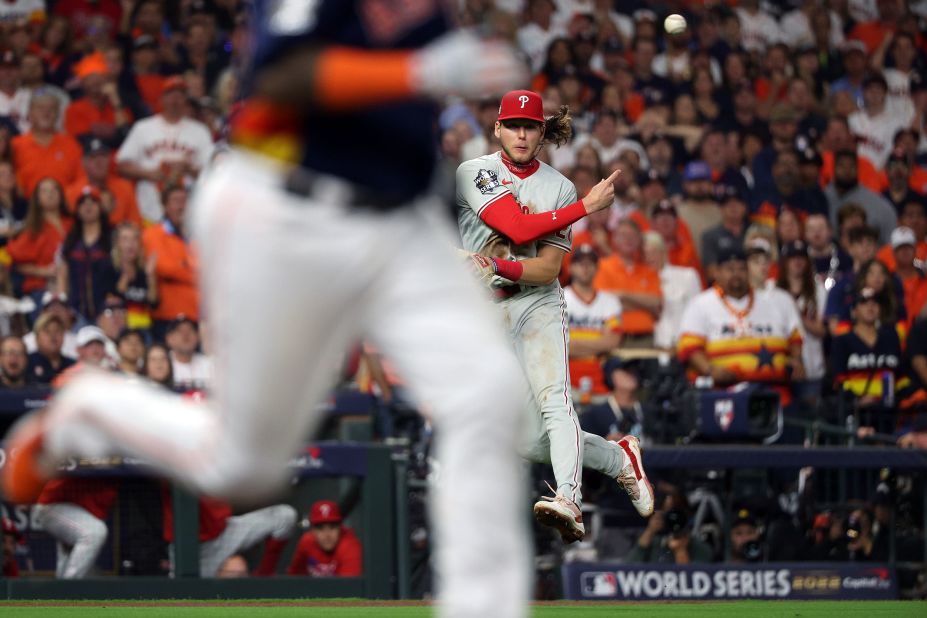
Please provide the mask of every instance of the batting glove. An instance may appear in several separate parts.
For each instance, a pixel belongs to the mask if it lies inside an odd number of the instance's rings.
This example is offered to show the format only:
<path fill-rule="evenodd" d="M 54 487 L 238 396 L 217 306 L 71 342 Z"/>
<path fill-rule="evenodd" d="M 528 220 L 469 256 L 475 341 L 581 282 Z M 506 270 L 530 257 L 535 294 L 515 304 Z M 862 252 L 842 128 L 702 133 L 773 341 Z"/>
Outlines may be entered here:
<path fill-rule="evenodd" d="M 495 261 L 491 258 L 486 257 L 476 253 L 472 253 L 469 257 L 473 269 L 476 274 L 479 281 L 484 285 L 490 285 L 497 273 L 497 269 Z"/>

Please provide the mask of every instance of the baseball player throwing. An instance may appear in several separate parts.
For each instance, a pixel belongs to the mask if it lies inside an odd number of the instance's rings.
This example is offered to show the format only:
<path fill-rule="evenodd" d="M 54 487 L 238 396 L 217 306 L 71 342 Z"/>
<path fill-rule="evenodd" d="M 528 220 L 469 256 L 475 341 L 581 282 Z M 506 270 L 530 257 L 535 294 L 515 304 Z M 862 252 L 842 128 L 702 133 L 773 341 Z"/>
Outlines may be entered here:
<path fill-rule="evenodd" d="M 568 108 L 561 108 L 559 115 L 545 119 L 540 95 L 520 89 L 503 96 L 494 130 L 503 150 L 462 163 L 457 171 L 458 220 L 462 241 L 482 279 L 489 283 L 501 307 L 504 321 L 529 384 L 533 398 L 521 453 L 528 459 L 552 464 L 557 485 L 555 495 L 535 503 L 534 514 L 541 523 L 557 528 L 566 543 L 582 539 L 585 533 L 581 511 L 581 470 L 583 465 L 611 476 L 627 491 L 640 515 L 649 516 L 653 509 L 653 492 L 642 467 L 638 440 L 629 436 L 616 443 L 582 431 L 573 406 L 568 369 L 568 332 L 563 292 L 557 280 L 564 254 L 571 250 L 571 224 L 587 214 L 610 206 L 613 200 L 613 181 L 619 171 L 599 183 L 579 202 L 573 184 L 555 170 L 535 158 L 543 142 L 562 143 L 571 135 Z"/>
<path fill-rule="evenodd" d="M 422 0 L 395 12 L 372 0 L 277 0 L 254 4 L 252 69 L 243 82 L 251 97 L 231 127 L 234 146 L 202 179 L 191 205 L 191 226 L 201 262 L 201 285 L 216 362 L 212 405 L 206 407 L 107 375 L 84 375 L 62 390 L 43 414 L 28 417 L 11 433 L 12 454 L 1 478 L 8 499 L 29 503 L 62 458 L 120 453 L 140 457 L 199 492 L 236 501 L 257 502 L 285 485 L 286 462 L 322 419 L 315 407 L 328 391 L 344 351 L 357 339 L 369 340 L 393 360 L 421 405 L 433 412 L 442 477 L 432 494 L 432 513 L 436 529 L 440 611 L 447 616 L 524 616 L 530 583 L 527 536 L 519 509 L 519 466 L 516 447 L 521 370 L 480 291 L 451 251 L 455 232 L 428 191 L 436 161 L 432 98 L 446 95 L 481 96 L 527 76 L 508 45 L 480 41 L 466 32 L 450 33 L 444 1 Z M 491 507 L 491 520 L 474 514 L 474 500 Z"/>

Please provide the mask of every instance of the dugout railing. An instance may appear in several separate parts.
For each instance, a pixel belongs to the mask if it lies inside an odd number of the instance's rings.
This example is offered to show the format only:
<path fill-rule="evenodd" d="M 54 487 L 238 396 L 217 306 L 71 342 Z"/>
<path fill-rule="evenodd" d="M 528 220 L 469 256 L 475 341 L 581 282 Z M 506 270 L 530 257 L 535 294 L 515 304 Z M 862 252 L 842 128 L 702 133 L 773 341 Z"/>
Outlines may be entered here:
<path fill-rule="evenodd" d="M 252 577 L 225 579 L 199 578 L 198 501 L 176 486 L 173 491 L 174 543 L 174 577 L 125 577 L 113 576 L 91 577 L 78 580 L 63 580 L 45 577 L 0 578 L 0 598 L 10 600 L 51 599 L 213 599 L 347 597 L 386 599 L 395 598 L 398 573 L 396 553 L 396 498 L 392 449 L 384 445 L 364 443 L 323 443 L 314 443 L 290 463 L 294 483 L 313 479 L 350 477 L 360 480 L 359 500 L 356 519 L 363 548 L 363 576 L 317 578 L 305 576 Z M 71 462 L 68 474 L 76 476 L 135 476 L 148 473 L 142 462 L 112 459 L 105 462 Z"/>

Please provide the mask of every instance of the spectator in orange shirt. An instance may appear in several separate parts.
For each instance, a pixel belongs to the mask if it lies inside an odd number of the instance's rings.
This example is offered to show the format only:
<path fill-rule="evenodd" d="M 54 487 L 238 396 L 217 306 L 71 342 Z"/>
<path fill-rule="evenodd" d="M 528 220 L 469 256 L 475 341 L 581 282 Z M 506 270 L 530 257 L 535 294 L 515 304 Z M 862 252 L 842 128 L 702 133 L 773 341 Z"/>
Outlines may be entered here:
<path fill-rule="evenodd" d="M 110 77 L 106 60 L 101 52 L 96 52 L 85 57 L 74 66 L 75 75 L 79 77 L 83 96 L 70 104 L 65 113 L 65 131 L 75 138 L 96 137 L 112 144 L 120 142 L 126 133 L 132 120 L 131 115 L 123 106 L 115 80 Z"/>
<path fill-rule="evenodd" d="M 898 222 L 899 227 L 911 228 L 915 238 L 915 259 L 927 263 L 927 205 L 915 196 L 913 196 L 901 206 Z M 886 265 L 893 273 L 896 269 L 896 261 L 892 244 L 888 243 L 881 248 L 876 257 Z"/>
<path fill-rule="evenodd" d="M 56 253 L 70 227 L 62 189 L 59 183 L 51 178 L 44 178 L 39 182 L 36 190 L 32 195 L 22 231 L 7 244 L 7 249 L 13 261 L 14 269 L 25 277 L 22 286 L 22 293 L 33 295 L 38 301 L 50 282 L 56 279 L 58 270 L 55 261 Z"/>
<path fill-rule="evenodd" d="M 184 217 L 187 205 L 188 194 L 185 188 L 179 185 L 170 185 L 163 191 L 162 198 L 165 215 L 161 222 L 146 229 L 143 235 L 143 244 L 146 257 L 156 256 L 155 271 L 160 302 L 152 313 L 154 319 L 153 332 L 156 338 L 162 339 L 172 321 L 179 315 L 183 315 L 195 321 L 199 317 L 196 262 L 187 240 Z"/>
<path fill-rule="evenodd" d="M 835 167 L 835 153 L 844 150 L 856 151 L 856 140 L 849 128 L 846 118 L 841 116 L 833 116 L 828 121 L 827 129 L 821 139 L 821 155 L 822 159 L 821 176 L 821 185 L 825 186 L 833 179 Z M 857 163 L 859 184 L 877 193 L 883 190 L 886 182 L 883 176 L 867 158 L 857 156 Z"/>
<path fill-rule="evenodd" d="M 691 242 L 684 242 L 680 235 L 678 216 L 675 206 L 669 199 L 663 199 L 655 207 L 651 214 L 652 229 L 661 235 L 666 249 L 668 263 L 672 265 L 691 268 L 698 272 L 704 286 L 704 278 L 701 271 L 701 265 Z"/>
<path fill-rule="evenodd" d="M 29 117 L 31 124 L 31 132 L 13 138 L 12 143 L 13 158 L 17 174 L 17 180 L 24 195 L 29 198 L 41 178 L 51 177 L 63 186 L 67 186 L 76 180 L 80 172 L 81 148 L 77 141 L 69 135 L 55 130 L 60 111 L 58 98 L 52 94 L 38 92 L 33 95 L 30 106 Z"/>
<path fill-rule="evenodd" d="M 892 35 L 896 30 L 898 23 L 903 16 L 903 3 L 897 0 L 877 1 L 876 4 L 879 18 L 875 20 L 859 23 L 854 26 L 848 35 L 850 39 L 856 39 L 863 42 L 869 55 L 875 53 L 886 37 Z"/>
<path fill-rule="evenodd" d="M 895 273 L 900 278 L 904 292 L 904 303 L 907 315 L 907 325 L 909 329 L 927 299 L 927 278 L 922 270 L 915 265 L 915 248 L 917 241 L 914 231 L 907 227 L 899 227 L 892 231 L 890 246 L 892 247 L 895 265 Z"/>
<path fill-rule="evenodd" d="M 642 236 L 639 226 L 628 218 L 619 223 L 614 236 L 614 254 L 602 260 L 593 285 L 598 290 L 612 292 L 618 296 L 623 308 L 622 319 L 625 338 L 623 347 L 628 348 L 652 347 L 655 322 L 661 313 L 662 299 L 659 276 L 655 271 L 644 263 L 641 256 Z"/>
<path fill-rule="evenodd" d="M 100 138 L 92 138 L 84 141 L 84 153 L 81 174 L 76 181 L 67 187 L 66 193 L 68 208 L 73 212 L 84 187 L 91 186 L 100 191 L 103 205 L 111 225 L 115 226 L 123 222 L 131 222 L 140 226 L 142 222 L 136 199 L 135 190 L 132 183 L 110 172 L 110 162 L 111 148 Z"/>
<path fill-rule="evenodd" d="M 165 79 L 160 73 L 158 50 L 158 42 L 153 36 L 146 34 L 141 34 L 134 39 L 131 60 L 131 67 L 136 87 L 144 101 L 153 113 L 161 113 L 161 96 Z"/>

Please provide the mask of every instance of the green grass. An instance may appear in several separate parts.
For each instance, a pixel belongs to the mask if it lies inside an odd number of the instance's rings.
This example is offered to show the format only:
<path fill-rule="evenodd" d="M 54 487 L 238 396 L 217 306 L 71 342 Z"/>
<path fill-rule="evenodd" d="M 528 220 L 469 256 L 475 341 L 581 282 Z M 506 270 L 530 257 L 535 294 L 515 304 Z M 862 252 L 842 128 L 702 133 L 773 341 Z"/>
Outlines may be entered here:
<path fill-rule="evenodd" d="M 576 618 L 632 615 L 636 618 L 690 617 L 699 618 L 758 618 L 763 617 L 786 618 L 865 618 L 885 616 L 919 618 L 927 616 L 927 603 L 900 601 L 877 602 L 855 601 L 740 601 L 736 602 L 666 603 L 653 602 L 620 604 L 607 603 L 578 605 L 567 602 L 533 607 L 532 618 Z M 180 606 L 168 601 L 159 606 L 133 607 L 131 601 L 97 602 L 35 602 L 27 606 L 12 606 L 0 601 L 0 616 L 19 618 L 38 616 L 59 618 L 89 618 L 95 616 L 222 618 L 267 617 L 280 618 L 299 617 L 364 618 L 424 618 L 432 615 L 431 608 L 423 606 L 352 606 L 350 600 L 339 606 L 303 606 L 263 607 L 258 604 L 237 601 L 219 605 Z"/>

